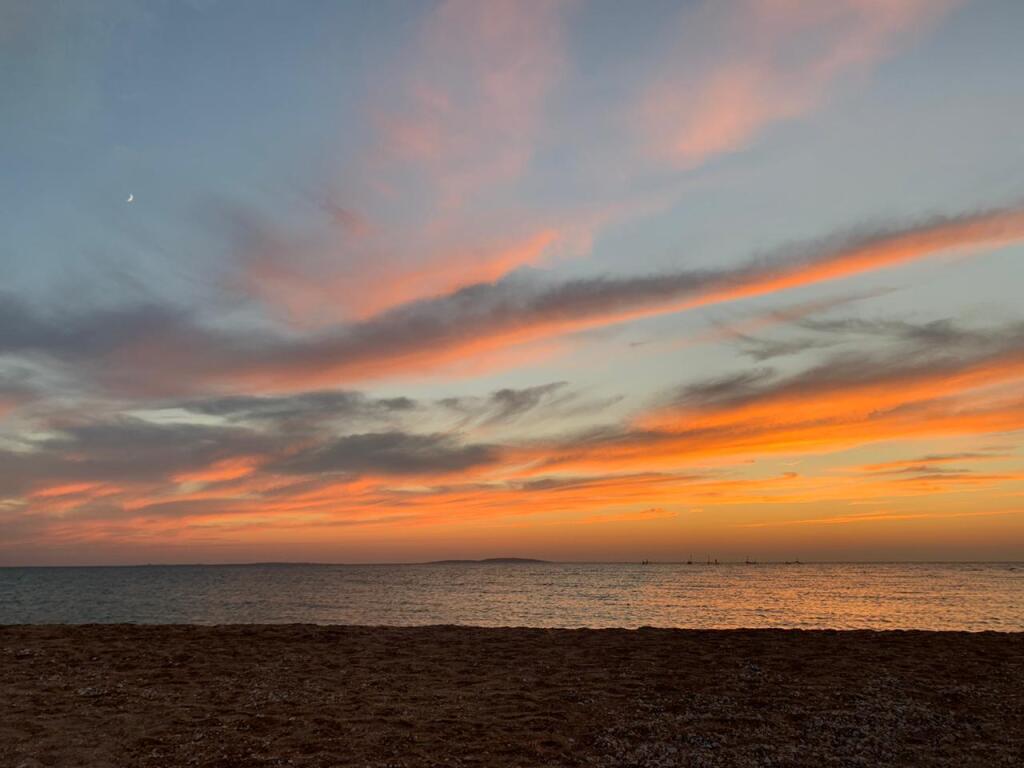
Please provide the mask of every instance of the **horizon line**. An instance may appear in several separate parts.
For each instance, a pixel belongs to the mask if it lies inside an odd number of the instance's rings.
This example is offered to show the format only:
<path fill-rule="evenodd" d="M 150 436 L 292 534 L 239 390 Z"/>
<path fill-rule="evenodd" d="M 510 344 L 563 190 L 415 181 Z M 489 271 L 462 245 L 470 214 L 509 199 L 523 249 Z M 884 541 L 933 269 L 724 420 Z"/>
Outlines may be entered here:
<path fill-rule="evenodd" d="M 535 558 L 511 558 L 500 557 L 479 559 L 467 558 L 450 558 L 426 561 L 333 562 L 319 561 L 256 561 L 234 562 L 104 563 L 82 564 L 28 564 L 16 565 L 0 564 L 0 569 L 43 568 L 128 568 L 171 567 L 243 567 L 276 566 L 352 567 L 381 567 L 392 566 L 517 564 L 524 565 L 536 564 L 547 565 L 688 565 L 698 566 L 719 565 L 969 565 L 1024 564 L 1024 559 L 964 560 L 927 559 L 921 560 L 721 560 L 597 560 L 551 560 Z"/>

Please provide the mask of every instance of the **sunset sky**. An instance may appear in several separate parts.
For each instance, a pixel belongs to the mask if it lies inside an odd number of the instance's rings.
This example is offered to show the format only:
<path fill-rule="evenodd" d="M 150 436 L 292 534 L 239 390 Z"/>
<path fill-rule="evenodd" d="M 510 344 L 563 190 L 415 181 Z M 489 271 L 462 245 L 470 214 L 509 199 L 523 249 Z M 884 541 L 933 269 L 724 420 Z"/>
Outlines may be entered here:
<path fill-rule="evenodd" d="M 1024 4 L 1018 0 L 837 0 L 314 2 L 199 0 L 4 0 L 0 15 L 0 565 L 276 561 L 382 562 L 513 555 L 557 559 L 1021 559 L 1024 543 Z"/>

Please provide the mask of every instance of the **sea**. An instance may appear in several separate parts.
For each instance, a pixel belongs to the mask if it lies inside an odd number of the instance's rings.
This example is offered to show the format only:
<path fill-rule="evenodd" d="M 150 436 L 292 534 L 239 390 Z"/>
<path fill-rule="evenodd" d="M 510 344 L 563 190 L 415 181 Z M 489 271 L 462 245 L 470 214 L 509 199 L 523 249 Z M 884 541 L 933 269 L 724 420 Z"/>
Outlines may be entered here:
<path fill-rule="evenodd" d="M 794 628 L 1024 631 L 1024 563 L 793 563 L 789 564 L 569 563 L 473 563 L 386 565 L 288 564 L 0 568 L 0 624 L 45 623 L 192 623 L 197 624 L 276 623 L 570 627 Z"/>

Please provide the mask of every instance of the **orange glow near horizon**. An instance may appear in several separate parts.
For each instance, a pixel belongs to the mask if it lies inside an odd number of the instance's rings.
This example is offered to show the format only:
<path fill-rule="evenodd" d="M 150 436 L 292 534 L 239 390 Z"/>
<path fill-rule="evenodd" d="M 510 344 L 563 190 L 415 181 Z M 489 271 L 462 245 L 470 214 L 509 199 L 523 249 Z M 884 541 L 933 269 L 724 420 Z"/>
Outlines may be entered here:
<path fill-rule="evenodd" d="M 911 537 L 919 526 L 941 527 L 971 516 L 993 516 L 1015 521 L 1024 511 L 1011 500 L 1024 491 L 1024 470 L 1013 453 L 964 451 L 797 471 L 787 469 L 785 457 L 818 457 L 883 444 L 887 449 L 929 438 L 969 439 L 1024 430 L 1024 400 L 999 394 L 999 385 L 1024 383 L 1024 369 L 1016 353 L 929 371 L 913 369 L 879 381 L 827 382 L 817 390 L 783 387 L 743 403 L 655 410 L 636 418 L 636 431 L 602 443 L 539 443 L 504 449 L 497 462 L 472 469 L 398 477 L 365 474 L 346 480 L 294 477 L 261 469 L 261 458 L 245 455 L 179 474 L 149 488 L 115 488 L 89 482 L 50 486 L 32 493 L 30 504 L 43 515 L 57 515 L 49 534 L 59 539 L 69 513 L 100 500 L 124 510 L 119 536 L 146 529 L 149 536 L 170 536 L 182 545 L 228 535 L 235 543 L 258 542 L 274 531 L 286 539 L 317 529 L 322 543 L 340 535 L 348 542 L 393 531 L 424 532 L 434 529 L 471 533 L 498 525 L 508 546 L 515 548 L 517 536 L 581 525 L 603 529 L 611 542 L 628 528 L 639 542 L 668 524 L 690 528 L 710 510 L 720 510 L 721 520 L 695 535 L 706 541 L 717 530 L 760 530 L 764 546 L 779 547 L 792 527 L 855 526 L 855 538 L 895 546 L 891 523 L 910 525 L 903 533 Z M 103 540 L 105 527 L 75 526 L 72 540 Z M 964 506 L 986 497 L 995 509 L 969 511 Z M 881 507 L 858 511 L 865 504 Z"/>

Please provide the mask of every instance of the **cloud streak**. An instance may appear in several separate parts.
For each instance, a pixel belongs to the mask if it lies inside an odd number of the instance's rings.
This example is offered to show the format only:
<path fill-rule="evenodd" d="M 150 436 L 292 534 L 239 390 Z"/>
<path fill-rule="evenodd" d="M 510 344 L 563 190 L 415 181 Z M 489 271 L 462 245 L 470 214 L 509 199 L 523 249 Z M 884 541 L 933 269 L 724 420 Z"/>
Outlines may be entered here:
<path fill-rule="evenodd" d="M 277 466 L 281 471 L 300 474 L 350 473 L 359 474 L 368 472 L 389 475 L 440 475 L 495 463 L 500 456 L 494 446 L 462 443 L 455 434 L 409 434 L 396 432 L 349 435 L 292 456 Z"/>
<path fill-rule="evenodd" d="M 284 389 L 362 380 L 417 370 L 524 343 L 650 316 L 758 296 L 845 278 L 945 255 L 989 249 L 1024 240 L 1024 209 L 1006 208 L 952 217 L 940 216 L 906 227 L 889 229 L 799 248 L 755 259 L 736 267 L 721 270 L 683 271 L 652 276 L 580 279 L 552 285 L 518 277 L 475 285 L 434 300 L 415 302 L 359 323 L 311 337 L 264 345 L 246 354 L 247 344 L 221 343 L 243 354 L 227 355 L 227 367 L 201 366 L 194 373 L 227 382 L 238 376 L 255 386 Z"/>
<path fill-rule="evenodd" d="M 1012 207 L 956 216 L 937 216 L 915 224 L 787 249 L 725 269 L 675 272 L 648 276 L 588 278 L 553 283 L 520 276 L 471 286 L 435 299 L 414 302 L 362 321 L 311 333 L 251 333 L 197 325 L 180 312 L 158 307 L 141 307 L 73 315 L 42 315 L 15 301 L 4 303 L 4 322 L 0 327 L 0 354 L 42 356 L 71 365 L 119 391 L 168 392 L 183 386 L 272 391 L 305 390 L 440 369 L 475 359 L 486 360 L 521 354 L 526 344 L 651 316 L 734 301 L 846 278 L 946 255 L 977 252 L 1024 240 L 1024 209 Z"/>
<path fill-rule="evenodd" d="M 769 0 L 744 0 L 738 3 L 696 3 L 680 13 L 672 52 L 666 56 L 663 71 L 646 90 L 637 109 L 637 123 L 648 154 L 682 168 L 694 167 L 714 156 L 746 148 L 768 126 L 801 117 L 820 105 L 830 87 L 850 75 L 868 72 L 906 38 L 956 5 L 952 0 L 855 0 L 776 2 Z"/>

